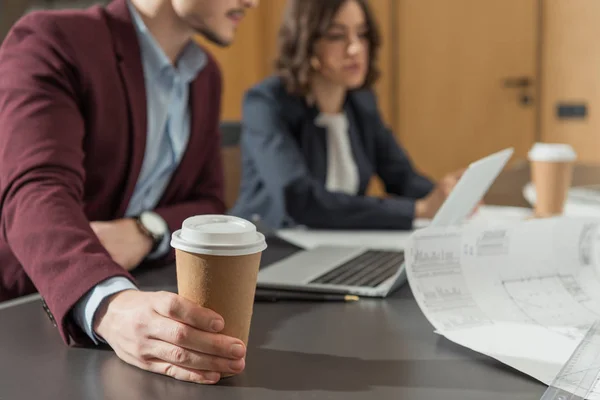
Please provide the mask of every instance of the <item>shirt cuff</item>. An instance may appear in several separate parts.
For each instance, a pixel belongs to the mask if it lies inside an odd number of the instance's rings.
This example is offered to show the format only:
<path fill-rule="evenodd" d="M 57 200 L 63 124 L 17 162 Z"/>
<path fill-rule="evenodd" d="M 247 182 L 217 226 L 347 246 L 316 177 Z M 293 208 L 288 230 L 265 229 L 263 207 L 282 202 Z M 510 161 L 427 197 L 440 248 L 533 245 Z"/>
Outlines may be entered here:
<path fill-rule="evenodd" d="M 101 282 L 89 291 L 83 298 L 78 301 L 73 310 L 73 316 L 76 322 L 86 333 L 97 346 L 101 342 L 106 343 L 103 339 L 96 335 L 93 329 L 93 323 L 96 312 L 102 303 L 107 297 L 125 290 L 138 290 L 137 286 L 132 283 L 129 279 L 122 277 L 113 277 Z"/>
<path fill-rule="evenodd" d="M 147 260 L 153 260 L 158 259 L 164 256 L 169 252 L 170 248 L 170 243 L 171 235 L 170 231 L 167 231 L 162 239 L 160 243 L 155 250 L 146 257 Z"/>

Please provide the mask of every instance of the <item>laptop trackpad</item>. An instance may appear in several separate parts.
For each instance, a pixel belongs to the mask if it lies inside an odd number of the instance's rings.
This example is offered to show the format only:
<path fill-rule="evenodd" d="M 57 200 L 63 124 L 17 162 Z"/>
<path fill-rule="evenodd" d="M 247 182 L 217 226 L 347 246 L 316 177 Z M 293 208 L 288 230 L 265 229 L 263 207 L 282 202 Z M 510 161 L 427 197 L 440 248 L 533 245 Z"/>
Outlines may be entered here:
<path fill-rule="evenodd" d="M 299 252 L 278 262 L 272 264 L 259 271 L 258 283 L 287 284 L 307 284 L 332 269 L 348 261 L 366 251 L 365 248 L 342 247 L 336 246 L 323 246 Z"/>

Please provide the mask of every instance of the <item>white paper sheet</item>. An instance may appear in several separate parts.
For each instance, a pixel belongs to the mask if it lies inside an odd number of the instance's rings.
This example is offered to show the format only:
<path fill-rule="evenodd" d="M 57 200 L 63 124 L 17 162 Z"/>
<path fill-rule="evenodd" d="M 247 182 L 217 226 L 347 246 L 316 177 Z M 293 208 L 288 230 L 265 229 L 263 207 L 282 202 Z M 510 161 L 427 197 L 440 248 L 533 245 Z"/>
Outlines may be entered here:
<path fill-rule="evenodd" d="M 279 237 L 302 248 L 309 249 L 319 246 L 339 246 L 362 247 L 379 250 L 391 250 L 404 249 L 407 241 L 413 231 L 394 231 L 330 230 L 315 230 L 303 228 L 277 230 Z M 472 221 L 502 222 L 523 220 L 531 215 L 531 210 L 526 208 L 491 206 L 486 205 L 481 207 L 477 213 L 472 217 Z M 417 229 L 429 226 L 430 220 L 417 219 L 414 225 Z"/>
<path fill-rule="evenodd" d="M 591 186 L 572 187 L 569 191 L 564 208 L 564 216 L 575 216 L 573 217 L 586 216 L 600 218 L 600 187 L 597 185 L 589 185 Z M 524 198 L 534 207 L 536 200 L 536 193 L 535 188 L 531 182 L 524 186 L 523 191 Z"/>
<path fill-rule="evenodd" d="M 447 229 L 431 228 L 416 231 L 407 242 L 407 273 L 410 286 L 419 305 L 438 333 L 459 344 L 497 359 L 549 385 L 582 338 L 586 330 L 600 315 L 600 280 L 598 273 L 600 250 L 600 219 L 562 217 L 553 219 L 507 222 L 503 224 L 481 221 Z M 600 399 L 600 395 L 594 395 L 592 399 Z"/>
<path fill-rule="evenodd" d="M 315 230 L 303 229 L 300 228 L 296 229 L 286 229 L 277 231 L 277 235 L 283 239 L 302 248 L 311 249 L 320 246 L 366 247 L 370 249 L 385 250 L 403 250 L 407 240 L 412 232 L 410 231 L 361 231 Z"/>

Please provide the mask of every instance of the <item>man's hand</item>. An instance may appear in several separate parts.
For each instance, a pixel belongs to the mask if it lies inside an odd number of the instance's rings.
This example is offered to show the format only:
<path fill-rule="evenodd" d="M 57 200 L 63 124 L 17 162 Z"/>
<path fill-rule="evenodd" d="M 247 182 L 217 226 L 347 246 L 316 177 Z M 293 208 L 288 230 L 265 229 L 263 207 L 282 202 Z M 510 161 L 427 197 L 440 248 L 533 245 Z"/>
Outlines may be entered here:
<path fill-rule="evenodd" d="M 211 310 L 202 307 L 175 294 L 166 292 L 144 292 L 129 290 L 114 295 L 105 301 L 97 312 L 94 323 L 94 329 L 114 350 L 123 361 L 142 369 L 172 377 L 179 380 L 209 384 L 219 382 L 222 373 L 235 374 L 242 372 L 245 367 L 246 348 L 241 340 L 219 334 L 224 327 L 224 319 Z"/>
<path fill-rule="evenodd" d="M 107 222 L 91 222 L 90 226 L 111 256 L 113 260 L 127 270 L 130 271 L 137 267 L 151 251 L 153 245 L 152 240 L 141 232 L 135 220 L 130 218 L 126 218 Z"/>
<path fill-rule="evenodd" d="M 465 170 L 464 169 L 448 175 L 438 182 L 432 191 L 424 198 L 417 201 L 415 205 L 415 218 L 424 218 L 429 219 L 433 218 L 448 196 L 455 186 Z"/>

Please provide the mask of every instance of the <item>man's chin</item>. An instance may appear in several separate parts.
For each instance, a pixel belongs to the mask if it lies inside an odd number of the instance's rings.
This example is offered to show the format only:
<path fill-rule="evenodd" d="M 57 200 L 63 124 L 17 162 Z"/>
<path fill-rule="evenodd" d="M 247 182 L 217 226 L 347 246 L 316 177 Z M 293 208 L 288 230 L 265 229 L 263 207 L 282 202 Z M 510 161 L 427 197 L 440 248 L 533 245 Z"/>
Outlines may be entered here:
<path fill-rule="evenodd" d="M 211 30 L 206 29 L 202 29 L 197 32 L 210 42 L 218 46 L 222 47 L 226 47 L 231 45 L 233 41 L 233 35 L 230 37 L 226 37 L 215 32 Z"/>

